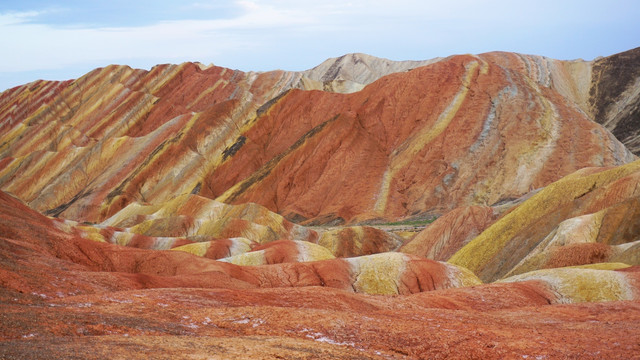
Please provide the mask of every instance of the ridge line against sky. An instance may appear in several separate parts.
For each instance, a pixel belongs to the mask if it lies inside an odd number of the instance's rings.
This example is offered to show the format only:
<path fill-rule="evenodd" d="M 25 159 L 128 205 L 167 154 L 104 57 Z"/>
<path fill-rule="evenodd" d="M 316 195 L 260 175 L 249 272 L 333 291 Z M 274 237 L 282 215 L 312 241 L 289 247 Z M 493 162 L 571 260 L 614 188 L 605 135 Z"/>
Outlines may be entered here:
<path fill-rule="evenodd" d="M 195 61 L 248 71 L 301 70 L 312 68 L 328 58 L 358 52 L 395 60 L 422 60 L 462 53 L 481 53 L 491 51 L 511 51 L 567 60 L 581 58 L 587 60 L 620 52 L 640 46 L 640 2 L 628 0 L 596 1 L 569 1 L 545 0 L 534 2 L 498 0 L 479 1 L 467 0 L 432 1 L 396 0 L 309 1 L 304 0 L 230 1 L 195 1 L 191 2 L 138 0 L 82 1 L 17 0 L 0 2 L 0 91 L 38 79 L 61 80 L 76 78 L 95 68 L 115 63 L 148 69 L 156 64 Z"/>

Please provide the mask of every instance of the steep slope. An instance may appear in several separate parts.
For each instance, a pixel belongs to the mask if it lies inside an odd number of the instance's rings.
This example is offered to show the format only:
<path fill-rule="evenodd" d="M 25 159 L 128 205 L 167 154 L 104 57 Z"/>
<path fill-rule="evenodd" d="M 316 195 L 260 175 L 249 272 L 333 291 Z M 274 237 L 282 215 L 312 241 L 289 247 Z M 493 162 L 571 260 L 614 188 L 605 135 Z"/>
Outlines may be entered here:
<path fill-rule="evenodd" d="M 259 122 L 243 135 L 246 140 L 237 153 L 208 176 L 211 180 L 201 194 L 229 203 L 257 202 L 292 219 L 309 223 L 348 222 L 379 218 L 396 218 L 433 212 L 442 213 L 459 206 L 474 204 L 488 205 L 518 197 L 585 166 L 619 165 L 634 158 L 610 133 L 591 121 L 562 95 L 538 84 L 523 74 L 487 60 L 483 57 L 457 56 L 405 73 L 396 73 L 378 80 L 359 92 L 347 95 L 291 90 L 254 121 Z"/>
<path fill-rule="evenodd" d="M 360 53 L 354 53 L 335 58 L 328 59 L 319 65 L 311 69 L 302 72 L 301 88 L 309 90 L 320 90 L 343 93 L 349 93 L 359 91 L 367 85 L 382 77 L 393 73 L 407 71 L 419 67 L 428 65 L 441 60 L 441 58 L 422 61 L 393 61 Z"/>
<path fill-rule="evenodd" d="M 638 119 L 640 115 L 640 48 L 589 61 L 578 60 L 572 61 L 560 61 L 540 56 L 505 53 L 484 54 L 503 66 L 514 69 L 526 74 L 540 85 L 553 89 L 568 99 L 591 119 L 603 125 L 609 130 L 637 156 L 640 152 L 640 141 L 638 137 L 640 130 Z"/>
<path fill-rule="evenodd" d="M 612 168 L 584 168 L 546 187 L 502 217 L 452 256 L 449 262 L 463 266 L 471 270 L 484 281 L 493 281 L 502 277 L 547 267 L 556 267 L 587 264 L 608 261 L 619 261 L 613 255 L 619 255 L 633 261 L 633 242 L 637 241 L 640 233 L 638 211 L 640 191 L 638 184 L 640 180 L 640 160 L 628 164 Z M 614 250 L 608 246 L 622 246 L 616 254 L 608 254 Z M 631 251 L 626 255 L 622 255 L 627 250 Z"/>
<path fill-rule="evenodd" d="M 596 59 L 593 63 L 592 83 L 589 92 L 589 102 L 591 113 L 594 119 L 605 126 L 632 151 L 636 154 L 640 154 L 640 47 L 604 58 Z"/>
<path fill-rule="evenodd" d="M 195 194 L 230 203 L 256 202 L 295 221 L 312 223 L 351 222 L 380 218 L 389 219 L 442 213 L 463 205 L 488 205 L 518 197 L 585 166 L 619 165 L 633 158 L 609 133 L 589 121 L 581 76 L 583 65 L 514 54 L 494 53 L 477 56 L 455 56 L 433 62 L 392 62 L 359 54 L 334 59 L 305 73 L 282 72 L 248 73 L 198 64 L 160 65 L 147 72 L 117 65 L 98 69 L 73 82 L 53 83 L 42 82 L 6 91 L 0 99 L 0 188 L 17 196 L 42 213 L 80 221 L 102 222 L 130 204 L 163 203 L 179 195 Z M 343 94 L 296 90 L 315 78 L 332 82 L 345 80 L 370 85 L 355 94 Z M 381 75 L 431 63 L 407 72 L 394 73 L 374 81 Z"/>
<path fill-rule="evenodd" d="M 41 212 L 78 220 L 100 221 L 112 215 L 135 199 L 165 201 L 179 194 L 196 192 L 201 185 L 202 173 L 222 160 L 226 148 L 232 145 L 245 123 L 260 105 L 292 85 L 297 79 L 292 73 L 276 72 L 261 74 L 244 73 L 216 67 L 202 69 L 199 65 L 187 63 L 180 65 L 159 65 L 150 71 L 136 70 L 122 66 L 111 66 L 96 70 L 69 84 L 44 106 L 24 118 L 13 120 L 12 127 L 1 134 L 0 155 L 3 159 L 0 177 L 2 188 L 13 193 Z M 1 121 L 4 127 L 12 119 L 3 117 Z M 17 99 L 9 99 L 6 107 L 13 106 Z M 38 100 L 35 93 L 29 101 Z"/>

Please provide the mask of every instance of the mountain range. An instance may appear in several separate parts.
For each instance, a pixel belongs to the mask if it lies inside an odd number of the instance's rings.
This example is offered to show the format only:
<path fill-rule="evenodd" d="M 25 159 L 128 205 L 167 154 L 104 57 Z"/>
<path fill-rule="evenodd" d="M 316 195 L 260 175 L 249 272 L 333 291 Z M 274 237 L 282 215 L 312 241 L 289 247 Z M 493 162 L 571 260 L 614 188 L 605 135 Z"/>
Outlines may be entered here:
<path fill-rule="evenodd" d="M 116 64 L 96 69 L 76 80 L 34 82 L 0 92 L 0 258 L 1 358 L 182 357 L 437 358 L 497 358 L 530 357 L 630 358 L 639 352 L 640 282 L 640 48 L 590 61 L 561 61 L 540 56 L 501 52 L 399 62 L 356 53 L 330 59 L 307 71 L 246 72 L 197 63 L 163 64 L 146 71 Z"/>

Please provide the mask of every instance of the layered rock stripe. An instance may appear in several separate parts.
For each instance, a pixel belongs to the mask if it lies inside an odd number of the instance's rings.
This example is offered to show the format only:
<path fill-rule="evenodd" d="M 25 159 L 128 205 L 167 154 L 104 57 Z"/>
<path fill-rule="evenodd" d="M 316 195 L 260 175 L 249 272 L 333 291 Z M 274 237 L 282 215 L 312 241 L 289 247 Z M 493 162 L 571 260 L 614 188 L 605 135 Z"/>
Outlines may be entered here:
<path fill-rule="evenodd" d="M 10 255 L 24 253 L 23 260 L 36 257 L 43 257 L 43 266 L 55 268 L 56 264 L 63 269 L 71 267 L 70 273 L 64 276 L 72 276 L 74 271 L 90 272 L 84 276 L 86 286 L 91 286 L 92 278 L 106 276 L 114 279 L 114 287 L 151 288 L 167 286 L 229 288 L 327 286 L 357 292 L 387 294 L 403 294 L 479 283 L 476 277 L 468 271 L 452 265 L 398 253 L 386 253 L 346 259 L 335 259 L 327 249 L 310 243 L 283 241 L 252 249 L 257 254 L 265 255 L 267 261 L 253 264 L 274 263 L 273 265 L 243 267 L 196 256 L 183 251 L 163 251 L 129 248 L 82 238 L 78 230 L 58 227 L 56 221 L 36 213 L 4 193 L 0 193 L 4 255 L 5 262 L 16 263 Z M 36 291 L 32 286 L 47 279 L 31 278 L 35 273 L 45 270 L 38 268 L 23 272 L 13 270 L 6 273 L 9 278 L 7 286 L 13 290 Z M 61 279 L 46 286 L 49 290 L 39 288 L 39 292 L 55 291 Z M 46 276 L 54 278 L 64 270 L 53 270 Z M 297 249 L 294 255 L 290 245 Z M 330 260 L 311 261 L 325 258 Z M 77 291 L 83 291 L 80 284 Z M 118 277 L 125 281 L 115 281 Z"/>
<path fill-rule="evenodd" d="M 636 102 L 634 62 L 636 50 L 591 62 L 566 61 L 509 53 L 456 56 L 424 62 L 396 63 L 359 54 L 332 59 L 306 72 L 247 73 L 198 64 L 160 65 L 147 72 L 117 65 L 98 69 L 75 81 L 33 83 L 0 93 L 0 186 L 54 219 L 41 215 L 0 190 L 0 315 L 0 357 L 132 356 L 130 348 L 144 349 L 145 357 L 160 354 L 238 357 L 314 356 L 325 358 L 455 357 L 507 358 L 527 356 L 628 358 L 637 355 L 638 306 L 640 263 L 638 178 L 640 162 L 612 134 L 591 120 L 605 124 L 633 150 Z M 311 229 L 297 224 L 377 223 L 402 218 L 420 219 L 443 214 L 417 236 L 406 240 L 372 226 Z M 630 69 L 626 79 L 615 78 L 621 70 Z"/>
<path fill-rule="evenodd" d="M 465 245 L 477 236 L 498 218 L 498 212 L 489 206 L 465 206 L 449 211 L 417 234 L 408 242 L 401 247 L 398 251 L 437 260 L 446 261 Z"/>
<path fill-rule="evenodd" d="M 357 56 L 338 58 L 305 73 L 284 72 L 248 73 L 199 64 L 161 65 L 147 71 L 114 65 L 96 70 L 72 82 L 38 82 L 0 94 L 0 186 L 43 213 L 79 221 L 101 222 L 131 204 L 161 204 L 178 195 L 195 194 L 229 203 L 255 202 L 298 222 L 315 223 L 353 222 L 377 218 L 394 219 L 426 213 L 441 214 L 458 206 L 487 205 L 520 196 L 583 167 L 617 165 L 632 160 L 632 155 L 608 132 L 594 124 L 585 108 L 586 75 L 592 68 L 582 63 L 554 61 L 544 58 L 492 52 L 478 56 L 453 56 L 412 70 L 379 77 L 401 69 L 410 69 L 420 63 L 396 63 Z M 298 90 L 314 82 L 345 81 L 346 66 L 355 72 L 349 81 L 368 86 L 352 94 Z M 362 65 L 368 63 L 383 70 L 365 71 Z"/>
<path fill-rule="evenodd" d="M 2 288 L 0 305 L 4 326 L 0 328 L 0 354 L 6 358 L 89 357 L 131 357 L 200 355 L 204 357 L 226 356 L 239 357 L 315 356 L 324 358 L 429 357 L 464 357 L 501 358 L 533 354 L 539 356 L 568 357 L 584 355 L 585 350 L 607 357 L 630 356 L 639 350 L 634 335 L 640 323 L 637 301 L 619 301 L 586 304 L 548 305 L 556 303 L 594 300 L 575 295 L 575 289 L 562 287 L 571 276 L 581 276 L 588 272 L 554 273 L 532 273 L 523 281 L 479 285 L 476 277 L 464 269 L 399 253 L 380 254 L 343 260 L 337 259 L 310 263 L 241 267 L 217 262 L 179 251 L 160 251 L 129 248 L 84 239 L 68 224 L 42 216 L 0 191 L 0 253 Z M 606 276 L 595 277 L 627 297 L 628 286 L 636 284 L 637 267 L 620 273 L 607 270 Z M 375 296 L 361 293 L 407 293 L 435 288 L 443 289 L 404 296 Z M 548 339 L 565 338 L 560 348 Z M 580 339 L 575 341 L 575 328 L 580 328 Z M 590 290 L 603 295 L 603 288 Z"/>
<path fill-rule="evenodd" d="M 622 166 L 611 168 L 585 168 L 549 185 L 499 219 L 452 256 L 448 261 L 468 268 L 485 281 L 492 281 L 503 277 L 550 266 L 556 267 L 587 264 L 594 262 L 618 261 L 617 256 L 634 263 L 638 253 L 634 247 L 638 237 L 638 187 L 640 172 L 640 160 Z"/>
<path fill-rule="evenodd" d="M 348 95 L 292 91 L 271 107 L 269 112 L 257 120 L 266 124 L 252 129 L 246 134 L 249 139 L 233 158 L 214 173 L 215 184 L 210 187 L 219 201 L 239 203 L 253 200 L 296 220 L 312 219 L 308 223 L 346 220 L 350 221 L 384 217 L 394 218 L 434 210 L 442 212 L 469 203 L 492 204 L 506 198 L 515 198 L 557 179 L 559 174 L 572 172 L 589 164 L 607 162 L 619 164 L 632 160 L 633 156 L 606 131 L 601 130 L 565 98 L 523 75 L 472 56 L 459 56 L 405 73 L 386 76 L 357 93 Z M 232 173 L 227 170 L 241 164 L 257 164 L 253 169 L 245 166 L 244 173 Z M 588 129 L 589 134 L 577 137 L 578 132 Z M 225 174 L 233 175 L 225 185 Z M 603 147 L 603 142 L 612 144 L 613 148 Z M 521 108 L 532 109 L 523 115 Z M 264 132 L 265 127 L 276 131 Z"/>
<path fill-rule="evenodd" d="M 328 249 L 335 257 L 351 257 L 363 255 L 367 255 L 397 250 L 403 243 L 404 240 L 399 236 L 370 226 L 351 226 L 326 230 L 319 235 L 318 244 Z"/>

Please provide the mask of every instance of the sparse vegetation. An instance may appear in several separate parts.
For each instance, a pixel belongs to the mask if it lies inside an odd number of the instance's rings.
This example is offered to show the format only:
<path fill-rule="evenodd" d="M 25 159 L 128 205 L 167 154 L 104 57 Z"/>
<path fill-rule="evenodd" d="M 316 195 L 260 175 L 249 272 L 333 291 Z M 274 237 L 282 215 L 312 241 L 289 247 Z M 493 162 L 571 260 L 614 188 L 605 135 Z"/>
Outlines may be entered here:
<path fill-rule="evenodd" d="M 410 226 L 421 226 L 430 224 L 436 220 L 438 218 L 435 216 L 427 219 L 407 219 L 399 221 L 373 224 L 373 225 L 394 226 L 403 226 L 401 225 Z"/>

